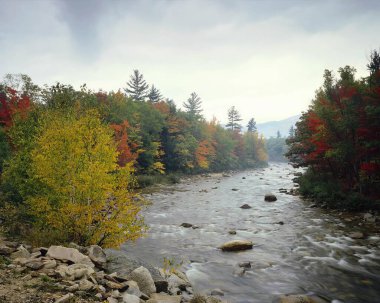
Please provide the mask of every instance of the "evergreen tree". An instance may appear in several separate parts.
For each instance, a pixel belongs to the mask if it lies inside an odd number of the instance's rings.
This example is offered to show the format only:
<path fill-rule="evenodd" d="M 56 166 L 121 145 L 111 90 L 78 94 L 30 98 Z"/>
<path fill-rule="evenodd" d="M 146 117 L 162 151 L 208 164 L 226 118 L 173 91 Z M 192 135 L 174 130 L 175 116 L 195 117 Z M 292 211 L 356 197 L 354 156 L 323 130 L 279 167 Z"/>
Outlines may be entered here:
<path fill-rule="evenodd" d="M 294 137 L 295 131 L 293 125 L 292 125 L 289 130 L 289 137 L 292 138 Z"/>
<path fill-rule="evenodd" d="M 276 137 L 279 138 L 281 138 L 281 134 L 279 130 L 278 129 Z"/>
<path fill-rule="evenodd" d="M 153 85 L 152 85 L 149 92 L 147 96 L 149 101 L 155 103 L 155 102 L 159 102 L 162 98 L 162 96 L 159 90 Z"/>
<path fill-rule="evenodd" d="M 254 118 L 251 118 L 248 123 L 247 125 L 248 131 L 249 132 L 256 132 L 257 130 L 256 123 Z"/>
<path fill-rule="evenodd" d="M 192 118 L 200 119 L 202 110 L 201 108 L 201 104 L 202 102 L 200 97 L 194 92 L 193 91 L 187 101 L 183 103 L 183 105 L 188 113 L 189 113 Z"/>
<path fill-rule="evenodd" d="M 125 91 L 128 96 L 137 101 L 144 101 L 147 95 L 148 87 L 149 87 L 145 80 L 144 81 L 143 76 L 138 70 L 134 70 L 132 75 L 130 76 L 130 80 L 127 84 L 127 88 L 125 88 Z"/>
<path fill-rule="evenodd" d="M 240 131 L 242 126 L 238 122 L 242 121 L 242 119 L 239 113 L 236 109 L 235 106 L 232 106 L 228 111 L 228 121 L 229 121 L 226 127 L 228 127 L 233 131 L 238 130 L 236 131 Z"/>

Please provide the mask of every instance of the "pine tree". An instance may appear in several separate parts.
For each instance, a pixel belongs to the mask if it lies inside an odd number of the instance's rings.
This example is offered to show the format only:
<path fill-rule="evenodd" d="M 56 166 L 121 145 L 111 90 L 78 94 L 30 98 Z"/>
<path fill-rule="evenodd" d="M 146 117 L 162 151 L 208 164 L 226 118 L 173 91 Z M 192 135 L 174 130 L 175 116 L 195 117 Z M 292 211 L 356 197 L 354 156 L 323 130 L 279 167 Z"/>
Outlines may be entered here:
<path fill-rule="evenodd" d="M 257 130 L 256 123 L 254 118 L 251 118 L 248 123 L 247 125 L 248 131 L 249 132 L 256 132 Z"/>
<path fill-rule="evenodd" d="M 132 75 L 130 76 L 130 80 L 127 84 L 127 88 L 124 89 L 127 95 L 133 99 L 137 101 L 142 101 L 146 98 L 148 89 L 149 87 L 145 80 L 144 81 L 143 76 L 138 70 L 134 70 Z"/>
<path fill-rule="evenodd" d="M 147 96 L 149 101 L 153 103 L 155 103 L 161 101 L 162 97 L 162 96 L 159 90 L 153 85 L 152 85 L 149 92 Z"/>
<path fill-rule="evenodd" d="M 289 130 L 289 137 L 292 138 L 293 138 L 295 133 L 295 129 L 294 129 L 293 125 L 292 125 Z"/>
<path fill-rule="evenodd" d="M 232 106 L 228 111 L 228 124 L 225 126 L 231 128 L 232 131 L 236 131 L 234 130 L 240 131 L 241 127 L 242 127 L 238 122 L 242 121 L 242 119 L 239 113 L 236 109 L 235 106 Z"/>
<path fill-rule="evenodd" d="M 281 134 L 279 130 L 278 129 L 276 137 L 279 138 L 281 138 Z"/>
<path fill-rule="evenodd" d="M 183 105 L 192 118 L 196 118 L 197 119 L 201 117 L 201 111 L 202 113 L 201 104 L 202 102 L 200 97 L 194 92 L 193 91 L 187 101 L 183 103 Z"/>

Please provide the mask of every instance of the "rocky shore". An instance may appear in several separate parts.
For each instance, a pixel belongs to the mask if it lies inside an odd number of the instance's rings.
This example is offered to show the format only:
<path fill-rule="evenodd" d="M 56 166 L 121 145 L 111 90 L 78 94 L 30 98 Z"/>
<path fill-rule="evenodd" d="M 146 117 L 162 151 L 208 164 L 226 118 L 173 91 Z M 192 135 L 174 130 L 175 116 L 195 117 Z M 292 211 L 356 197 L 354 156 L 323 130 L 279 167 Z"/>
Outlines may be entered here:
<path fill-rule="evenodd" d="M 94 245 L 87 247 L 82 247 L 73 243 L 68 246 L 35 247 L 15 241 L 9 241 L 3 238 L 0 241 L 0 302 L 14 303 L 55 302 L 59 303 L 70 302 L 149 303 L 174 303 L 189 302 L 216 303 L 222 301 L 212 296 L 201 296 L 194 293 L 190 282 L 184 273 L 175 268 L 156 268 L 139 260 L 123 255 L 108 255 L 101 247 Z"/>

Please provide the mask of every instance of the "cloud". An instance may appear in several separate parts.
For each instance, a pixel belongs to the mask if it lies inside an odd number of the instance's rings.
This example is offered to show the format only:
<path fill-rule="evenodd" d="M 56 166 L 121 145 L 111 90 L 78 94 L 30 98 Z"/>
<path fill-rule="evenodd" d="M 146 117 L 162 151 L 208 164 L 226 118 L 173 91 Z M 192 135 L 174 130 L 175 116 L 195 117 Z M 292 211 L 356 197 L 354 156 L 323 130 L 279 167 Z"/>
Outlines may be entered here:
<path fill-rule="evenodd" d="M 0 29 L 0 73 L 28 73 L 38 84 L 60 82 L 73 84 L 77 87 L 85 82 L 92 89 L 116 90 L 124 86 L 134 68 L 141 70 L 147 81 L 156 85 L 165 96 L 172 98 L 180 105 L 194 90 L 202 97 L 205 115 L 208 119 L 214 115 L 223 122 L 226 118 L 228 107 L 235 105 L 247 121 L 252 115 L 259 122 L 284 118 L 294 115 L 306 109 L 321 81 L 324 68 L 336 69 L 347 64 L 355 66 L 360 77 L 366 75 L 365 64 L 370 51 L 378 46 L 378 36 L 380 21 L 376 13 L 380 5 L 377 1 L 243 1 L 145 1 L 110 1 L 100 0 L 62 1 L 12 1 L 0 0 L 0 4 L 7 9 L 0 10 L 0 17 L 5 26 Z"/>

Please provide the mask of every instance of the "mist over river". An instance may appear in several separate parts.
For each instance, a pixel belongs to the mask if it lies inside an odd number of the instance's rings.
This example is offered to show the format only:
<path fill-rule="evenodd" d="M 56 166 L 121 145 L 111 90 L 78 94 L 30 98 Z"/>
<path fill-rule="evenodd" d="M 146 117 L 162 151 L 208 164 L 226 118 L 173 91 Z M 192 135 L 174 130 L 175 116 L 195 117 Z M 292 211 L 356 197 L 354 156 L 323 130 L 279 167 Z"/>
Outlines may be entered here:
<path fill-rule="evenodd" d="M 295 170 L 287 164 L 273 163 L 267 168 L 241 172 L 225 177 L 218 175 L 184 180 L 178 185 L 166 186 L 154 193 L 146 196 L 152 203 L 144 212 L 145 219 L 150 228 L 147 237 L 140 239 L 135 243 L 127 243 L 122 246 L 122 251 L 130 255 L 137 256 L 156 266 L 163 267 L 163 257 L 184 261 L 184 268 L 196 292 L 206 292 L 216 288 L 220 289 L 225 293 L 222 299 L 234 302 L 271 302 L 278 294 L 296 293 L 294 294 L 316 293 L 336 302 L 380 302 L 380 236 L 374 224 L 358 224 L 354 217 L 348 215 L 310 207 L 310 203 L 302 201 L 300 197 L 278 192 L 281 188 L 289 190 L 295 186 L 292 181 Z M 236 239 L 246 239 L 254 242 L 254 249 L 240 252 L 222 252 L 218 248 L 222 243 Z M 250 260 L 253 267 L 242 273 L 237 263 Z M 264 195 L 269 192 L 274 193 L 279 200 L 271 203 L 264 201 Z M 348 234 L 360 231 L 367 236 L 363 239 L 351 239 Z M 190 223 L 200 228 L 185 228 L 180 226 L 184 222 Z M 253 208 L 247 209 L 240 209 L 242 204 L 248 204 Z M 236 230 L 236 236 L 228 233 L 232 230 Z"/>

